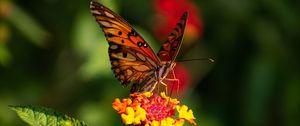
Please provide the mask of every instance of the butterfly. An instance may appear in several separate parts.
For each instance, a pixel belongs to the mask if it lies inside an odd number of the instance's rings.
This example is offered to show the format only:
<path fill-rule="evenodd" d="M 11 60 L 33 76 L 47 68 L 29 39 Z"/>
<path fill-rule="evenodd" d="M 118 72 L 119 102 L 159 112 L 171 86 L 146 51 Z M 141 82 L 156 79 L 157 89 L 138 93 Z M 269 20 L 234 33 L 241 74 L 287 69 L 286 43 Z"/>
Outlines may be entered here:
<path fill-rule="evenodd" d="M 103 5 L 95 1 L 91 1 L 90 6 L 91 13 L 92 13 L 103 32 L 109 45 L 108 51 L 112 70 L 116 77 L 120 81 L 123 86 L 131 85 L 131 93 L 136 92 L 152 92 L 160 85 L 164 85 L 167 91 L 167 84 L 163 81 L 167 80 L 174 81 L 179 81 L 175 78 L 166 78 L 170 71 L 172 71 L 175 77 L 173 69 L 176 66 L 175 59 L 178 54 L 181 45 L 186 24 L 188 16 L 188 12 L 184 12 L 175 27 L 169 35 L 167 39 L 163 44 L 159 51 L 156 55 L 148 44 L 122 17 L 115 13 L 111 10 Z"/>

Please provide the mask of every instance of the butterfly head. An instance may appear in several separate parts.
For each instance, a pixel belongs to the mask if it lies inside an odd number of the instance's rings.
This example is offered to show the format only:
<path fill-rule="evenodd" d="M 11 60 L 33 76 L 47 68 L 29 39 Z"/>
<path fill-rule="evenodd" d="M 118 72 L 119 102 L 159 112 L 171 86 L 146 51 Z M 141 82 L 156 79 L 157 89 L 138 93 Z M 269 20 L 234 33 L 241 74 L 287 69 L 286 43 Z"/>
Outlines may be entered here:
<path fill-rule="evenodd" d="M 176 65 L 176 63 L 174 62 L 162 62 L 162 65 L 158 67 L 157 72 L 157 78 L 162 79 L 166 78 L 166 77 L 171 70 L 173 70 L 173 69 Z"/>

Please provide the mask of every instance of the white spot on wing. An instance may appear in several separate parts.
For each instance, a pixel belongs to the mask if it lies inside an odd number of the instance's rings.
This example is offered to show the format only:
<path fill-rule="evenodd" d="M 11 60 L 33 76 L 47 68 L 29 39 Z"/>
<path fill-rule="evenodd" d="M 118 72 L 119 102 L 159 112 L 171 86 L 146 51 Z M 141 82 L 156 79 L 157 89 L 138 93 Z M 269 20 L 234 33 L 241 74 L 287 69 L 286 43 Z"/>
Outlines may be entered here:
<path fill-rule="evenodd" d="M 90 7 L 92 9 L 94 9 L 94 7 L 91 2 Z"/>
<path fill-rule="evenodd" d="M 106 27 L 111 27 L 111 24 L 105 21 L 99 21 L 100 23 L 101 24 Z"/>
<path fill-rule="evenodd" d="M 114 15 L 113 15 L 110 13 L 106 11 L 105 12 L 106 16 L 110 17 L 111 18 L 115 18 Z"/>
<path fill-rule="evenodd" d="M 94 14 L 101 15 L 101 12 L 97 10 L 92 10 L 90 11 Z"/>
<path fill-rule="evenodd" d="M 114 50 L 118 48 L 118 46 L 116 45 L 110 45 L 110 49 L 113 49 Z"/>
<path fill-rule="evenodd" d="M 90 4 L 90 8 L 94 8 L 94 4 L 93 6 L 94 1 L 91 1 Z"/>

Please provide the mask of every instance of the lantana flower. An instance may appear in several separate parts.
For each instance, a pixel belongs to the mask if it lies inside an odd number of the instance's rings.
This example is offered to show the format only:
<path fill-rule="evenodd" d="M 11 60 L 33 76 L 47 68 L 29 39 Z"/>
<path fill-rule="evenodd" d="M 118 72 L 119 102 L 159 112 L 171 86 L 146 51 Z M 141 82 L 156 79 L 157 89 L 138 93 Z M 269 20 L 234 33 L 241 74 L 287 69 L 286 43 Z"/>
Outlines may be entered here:
<path fill-rule="evenodd" d="M 122 102 L 120 99 L 116 98 L 112 104 L 113 108 L 118 111 L 118 113 L 121 117 L 124 124 L 128 125 L 149 126 L 183 126 L 186 121 L 192 125 L 196 125 L 195 118 L 193 114 L 193 111 L 188 109 L 187 105 L 181 105 L 177 99 L 168 97 L 163 91 L 160 95 L 149 92 L 143 93 L 134 93 L 130 95 L 132 97 L 122 99 Z"/>

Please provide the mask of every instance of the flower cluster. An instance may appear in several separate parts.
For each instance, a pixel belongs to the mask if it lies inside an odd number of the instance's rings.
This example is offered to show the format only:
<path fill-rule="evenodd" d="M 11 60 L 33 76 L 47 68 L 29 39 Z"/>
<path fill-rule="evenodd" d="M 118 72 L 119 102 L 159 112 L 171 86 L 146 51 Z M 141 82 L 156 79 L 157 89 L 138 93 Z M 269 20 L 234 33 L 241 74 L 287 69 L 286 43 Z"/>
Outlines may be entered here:
<path fill-rule="evenodd" d="M 170 98 L 163 92 L 159 95 L 148 92 L 143 93 L 133 93 L 130 98 L 126 98 L 121 100 L 117 98 L 113 101 L 112 107 L 120 114 L 124 124 L 129 125 L 129 124 L 133 125 L 156 126 L 183 126 L 186 119 L 190 124 L 196 125 L 195 118 L 193 114 L 192 110 L 188 110 L 188 107 L 184 105 L 180 105 L 180 102 L 176 99 Z"/>

